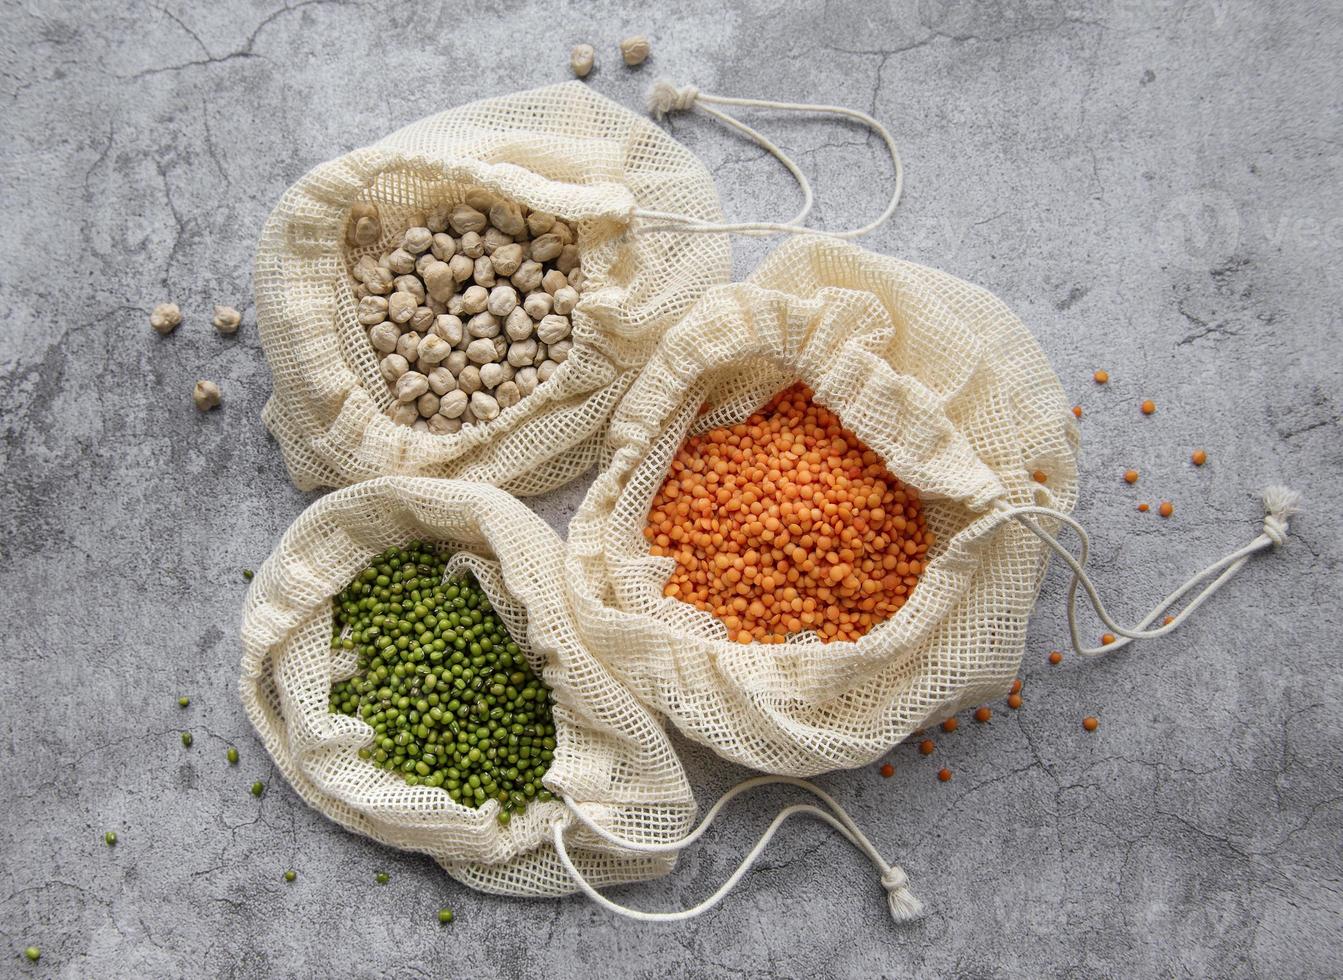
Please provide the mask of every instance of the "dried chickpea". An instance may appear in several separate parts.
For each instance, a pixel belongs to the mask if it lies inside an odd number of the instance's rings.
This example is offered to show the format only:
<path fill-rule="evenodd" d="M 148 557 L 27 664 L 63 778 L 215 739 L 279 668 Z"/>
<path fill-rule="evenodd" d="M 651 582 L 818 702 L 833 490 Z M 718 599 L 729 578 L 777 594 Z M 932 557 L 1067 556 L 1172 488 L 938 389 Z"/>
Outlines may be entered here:
<path fill-rule="evenodd" d="M 648 38 L 642 34 L 625 38 L 620 43 L 620 51 L 625 64 L 629 66 L 636 66 L 642 64 L 649 56 L 651 52 L 651 45 Z"/>
<path fill-rule="evenodd" d="M 209 380 L 201 379 L 196 382 L 193 391 L 193 400 L 197 409 L 201 411 L 208 411 L 217 407 L 221 401 L 221 391 L 217 384 Z"/>
<path fill-rule="evenodd" d="M 212 324 L 221 335 L 231 335 L 237 333 L 241 320 L 241 314 L 234 307 L 215 305 L 213 313 Z"/>
<path fill-rule="evenodd" d="M 573 47 L 570 60 L 571 68 L 575 76 L 581 78 L 587 77 L 593 67 L 595 58 L 595 50 L 591 44 L 581 43 Z"/>
<path fill-rule="evenodd" d="M 165 336 L 174 331 L 182 323 L 182 315 L 179 307 L 173 303 L 162 303 L 155 306 L 151 312 L 149 320 L 151 327 L 158 333 Z"/>

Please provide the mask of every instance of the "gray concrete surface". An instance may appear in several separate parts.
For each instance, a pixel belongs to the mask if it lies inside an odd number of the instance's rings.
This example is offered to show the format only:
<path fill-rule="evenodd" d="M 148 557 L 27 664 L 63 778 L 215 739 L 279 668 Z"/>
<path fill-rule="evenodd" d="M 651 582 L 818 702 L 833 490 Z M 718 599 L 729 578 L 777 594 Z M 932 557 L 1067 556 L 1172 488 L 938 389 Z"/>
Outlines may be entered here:
<path fill-rule="evenodd" d="M 69 977 L 292 976 L 1319 976 L 1343 969 L 1343 773 L 1340 768 L 1340 314 L 1340 9 L 1336 4 L 1181 0 L 920 0 L 916 4 L 683 2 L 674 10 L 608 2 L 374 4 L 349 0 L 98 3 L 3 2 L 0 464 L 0 727 L 0 975 Z M 904 150 L 909 190 L 895 220 L 865 244 L 949 270 L 998 291 L 1032 328 L 1085 413 L 1081 518 L 1096 534 L 1098 573 L 1118 609 L 1135 613 L 1186 572 L 1253 536 L 1259 487 L 1284 479 L 1306 495 L 1285 550 L 1258 561 L 1183 632 L 1098 663 L 1044 661 L 1064 640 L 1061 573 L 1050 570 L 1023 664 L 1025 706 L 940 739 L 932 758 L 894 749 L 895 778 L 858 770 L 822 780 L 909 874 L 931 912 L 915 926 L 892 927 L 878 886 L 848 847 L 819 825 L 791 826 L 722 909 L 685 926 L 642 926 L 614 920 L 581 899 L 529 903 L 471 894 L 423 859 L 387 851 L 317 818 L 279 780 L 247 725 L 235 694 L 242 567 L 257 566 L 310 497 L 294 491 L 257 416 L 271 386 L 254 327 L 249 273 L 253 244 L 271 204 L 308 168 L 445 105 L 566 78 L 568 46 L 585 39 L 599 47 L 594 87 L 634 107 L 650 79 L 664 74 L 721 93 L 858 105 L 888 121 Z M 887 173 L 879 143 L 847 126 L 761 119 L 815 176 L 823 223 L 858 224 L 880 207 Z M 729 214 L 783 217 L 795 199 L 772 160 L 700 118 L 680 118 L 671 127 L 714 170 Z M 784 796 L 743 803 L 668 883 L 624 892 L 644 907 L 673 907 L 709 893 Z M 686 757 L 705 800 L 739 774 L 691 748 Z M 637 30 L 653 37 L 654 58 L 639 72 L 616 65 L 615 41 Z M 180 302 L 188 322 L 167 341 L 147 329 L 147 309 L 165 298 Z M 583 491 L 582 481 L 535 504 L 561 530 Z M 188 399 L 198 375 L 221 382 L 225 407 L 202 417 Z M 245 310 L 237 339 L 221 341 L 207 324 L 215 302 Z M 1175 500 L 1173 520 L 1135 513 L 1136 500 Z M 741 243 L 737 273 L 747 274 L 767 245 Z M 447 903 L 459 921 L 441 931 L 433 913 Z M 30 942 L 46 951 L 36 968 L 18 954 Z M 1186 463 L 1196 445 L 1211 455 L 1202 471 Z M 1129 465 L 1144 473 L 1136 489 L 1118 479 Z M 1150 395 L 1160 411 L 1142 420 L 1135 406 Z M 1100 366 L 1115 380 L 1100 390 L 1088 378 Z"/>

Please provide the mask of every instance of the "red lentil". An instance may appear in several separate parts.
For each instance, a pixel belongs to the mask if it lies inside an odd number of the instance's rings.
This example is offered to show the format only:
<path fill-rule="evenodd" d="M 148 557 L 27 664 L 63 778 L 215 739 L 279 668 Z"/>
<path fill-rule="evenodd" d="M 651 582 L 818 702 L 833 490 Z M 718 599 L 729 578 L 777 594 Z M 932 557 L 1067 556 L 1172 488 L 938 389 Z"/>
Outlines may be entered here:
<path fill-rule="evenodd" d="M 1149 504 L 1145 503 L 1141 503 L 1137 505 L 1137 511 L 1144 513 L 1148 512 L 1150 508 Z"/>
<path fill-rule="evenodd" d="M 1093 380 L 1098 384 L 1106 384 L 1109 380 L 1108 372 L 1104 370 L 1096 370 L 1093 375 Z"/>
<path fill-rule="evenodd" d="M 1167 501 L 1164 501 L 1159 505 L 1158 512 L 1163 518 L 1169 518 L 1173 513 L 1173 506 L 1171 502 Z"/>
<path fill-rule="evenodd" d="M 975 721 L 979 723 L 986 723 L 991 719 L 992 713 L 990 709 L 986 706 L 981 706 L 976 711 L 974 715 Z"/>
<path fill-rule="evenodd" d="M 950 770 L 946 768 L 941 768 L 938 773 L 938 779 L 943 782 L 951 781 L 952 775 Z"/>
<path fill-rule="evenodd" d="M 928 755 L 932 754 L 935 748 L 935 743 L 931 740 L 923 740 L 919 746 L 919 752 L 924 755 Z"/>
<path fill-rule="evenodd" d="M 1207 460 L 1207 455 L 1205 451 L 1201 449 L 1196 449 L 1191 455 L 1191 462 L 1196 466 L 1201 466 L 1205 464 Z"/>
<path fill-rule="evenodd" d="M 1045 484 L 1049 478 L 1046 473 L 1037 469 L 1031 474 L 1034 481 L 1041 484 Z"/>
<path fill-rule="evenodd" d="M 1049 655 L 1048 659 L 1051 664 L 1056 665 L 1062 662 L 1063 656 L 1061 652 L 1057 651 L 1052 651 Z"/>
<path fill-rule="evenodd" d="M 1085 731 L 1090 732 L 1096 731 L 1099 725 L 1099 720 L 1093 716 L 1088 716 L 1083 719 L 1083 727 Z"/>
<path fill-rule="evenodd" d="M 894 773 L 894 768 L 892 764 L 888 763 L 881 766 L 880 773 L 883 777 L 888 778 L 892 777 Z"/>
<path fill-rule="evenodd" d="M 1107 646 L 1116 642 L 1116 635 L 1109 633 L 1102 634 L 1101 641 L 1102 645 Z"/>
<path fill-rule="evenodd" d="M 1018 694 L 1022 689 L 1022 682 L 1020 678 L 1014 679 L 1009 694 Z"/>
<path fill-rule="evenodd" d="M 1123 476 L 1124 480 L 1129 484 L 1135 484 L 1139 477 L 1138 471 L 1134 469 L 1128 469 Z"/>
<path fill-rule="evenodd" d="M 782 643 L 792 634 L 814 630 L 823 641 L 855 640 L 903 607 L 923 571 L 934 536 L 925 528 L 918 491 L 905 485 L 829 411 L 813 402 L 811 391 L 799 383 L 782 392 L 744 422 L 691 437 L 678 451 L 666 480 L 653 501 L 645 531 L 652 554 L 673 557 L 677 563 L 663 593 L 718 616 L 736 642 Z"/>
<path fill-rule="evenodd" d="M 1146 415 L 1150 415 L 1154 413 L 1156 409 L 1155 402 L 1149 399 L 1143 401 L 1140 406 L 1141 412 Z"/>
<path fill-rule="evenodd" d="M 1083 415 L 1083 410 L 1080 405 L 1076 405 L 1072 407 L 1072 412 L 1077 419 L 1081 419 Z"/>
<path fill-rule="evenodd" d="M 1010 709 L 1017 710 L 1022 706 L 1023 700 L 1020 694 L 1014 693 L 1008 697 L 1007 702 Z"/>
<path fill-rule="evenodd" d="M 941 727 L 944 732 L 949 733 L 956 731 L 958 727 L 958 721 L 955 717 L 944 720 L 941 724 Z"/>

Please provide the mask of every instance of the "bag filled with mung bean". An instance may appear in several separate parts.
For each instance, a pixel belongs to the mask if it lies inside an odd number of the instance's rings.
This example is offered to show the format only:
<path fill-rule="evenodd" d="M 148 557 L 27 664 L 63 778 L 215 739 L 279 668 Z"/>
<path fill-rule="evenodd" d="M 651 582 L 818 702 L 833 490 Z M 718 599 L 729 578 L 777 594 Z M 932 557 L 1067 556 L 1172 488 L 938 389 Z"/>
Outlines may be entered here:
<path fill-rule="evenodd" d="M 655 845 L 683 834 L 695 810 L 684 772 L 661 726 L 582 645 L 561 587 L 563 548 L 554 532 L 519 501 L 489 485 L 395 475 L 366 482 L 325 495 L 298 518 L 253 580 L 243 613 L 241 694 L 249 717 L 286 780 L 306 802 L 340 825 L 394 847 L 427 854 L 463 883 L 490 892 L 529 896 L 559 895 L 575 890 L 574 875 L 610 884 L 654 877 L 670 870 L 673 854 L 632 852 L 624 843 Z M 477 587 L 489 600 L 450 616 L 417 593 L 407 599 L 399 583 L 410 557 L 390 576 L 364 571 L 379 557 L 415 541 L 436 545 L 447 559 L 443 581 Z M 553 725 L 535 731 L 534 717 L 469 710 L 471 692 L 534 696 L 536 675 L 548 686 Z M 499 617 L 527 666 L 506 663 L 499 675 L 472 674 L 501 649 L 480 640 L 482 615 Z M 394 602 L 359 635 L 333 638 L 333 615 L 390 592 Z M 493 795 L 492 772 L 502 779 L 548 756 L 541 789 Z M 355 690 L 365 692 L 371 703 L 362 715 L 344 712 Z M 416 624 L 392 644 L 399 618 Z M 444 764 L 447 753 L 460 757 L 461 772 Z M 562 862 L 554 846 L 561 835 L 568 840 Z M 384 659 L 366 663 L 367 650 Z M 431 584 L 410 577 L 417 589 Z M 356 673 L 382 666 L 380 674 Z"/>
<path fill-rule="evenodd" d="M 1020 667 L 1027 625 L 1052 550 L 1074 573 L 1068 599 L 1074 646 L 1086 655 L 1168 632 L 1257 552 L 1281 544 L 1296 498 L 1281 489 L 1266 491 L 1264 530 L 1251 544 L 1198 574 L 1134 629 L 1122 629 L 1105 611 L 1084 571 L 1087 538 L 1069 514 L 1076 500 L 1078 431 L 1058 379 L 1027 329 L 998 298 L 953 276 L 825 237 L 793 238 L 771 254 L 745 283 L 714 288 L 667 336 L 618 407 L 610 427 L 610 458 L 569 526 L 566 575 L 581 640 L 641 701 L 726 758 L 768 773 L 802 776 L 869 763 L 913 733 L 970 706 L 1004 695 Z M 1080 640 L 1072 607 L 1080 584 L 1116 638 L 1095 649 Z M 777 413 L 809 404 L 792 386 L 801 380 L 814 402 L 805 439 L 777 422 Z M 1083 539 L 1079 561 L 1053 537 L 1064 524 Z M 1182 597 L 1186 607 L 1163 627 L 1148 627 Z M 791 494 L 780 507 L 772 489 L 787 484 Z M 730 537 L 750 550 L 724 555 Z"/>
<path fill-rule="evenodd" d="M 392 473 L 480 480 L 526 496 L 559 486 L 595 463 L 610 411 L 661 335 L 710 285 L 728 281 L 731 260 L 725 237 L 677 233 L 627 234 L 645 212 L 699 222 L 720 218 L 716 189 L 702 163 L 650 121 L 615 104 L 576 81 L 463 105 L 413 123 L 374 144 L 316 167 L 288 190 L 270 216 L 258 244 L 255 271 L 258 328 L 275 387 L 262 416 L 281 446 L 292 479 L 299 488 L 333 487 Z"/>

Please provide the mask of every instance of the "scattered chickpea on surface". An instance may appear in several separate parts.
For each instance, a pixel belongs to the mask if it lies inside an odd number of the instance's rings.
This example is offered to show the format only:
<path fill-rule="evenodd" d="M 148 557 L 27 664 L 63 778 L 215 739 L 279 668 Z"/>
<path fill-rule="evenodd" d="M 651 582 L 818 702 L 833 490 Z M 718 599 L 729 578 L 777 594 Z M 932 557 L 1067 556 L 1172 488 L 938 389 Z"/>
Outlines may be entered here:
<path fill-rule="evenodd" d="M 208 411 L 217 407 L 221 401 L 221 391 L 217 384 L 208 380 L 202 379 L 197 381 L 193 389 L 193 400 L 197 408 L 201 411 Z"/>
<path fill-rule="evenodd" d="M 150 315 L 149 321 L 152 328 L 158 333 L 165 336 L 173 332 L 182 323 L 182 315 L 177 303 L 162 303 L 155 306 Z"/>
<path fill-rule="evenodd" d="M 649 39 L 643 35 L 636 35 L 624 39 L 620 43 L 621 56 L 627 66 L 636 66 L 642 64 L 649 56 L 651 52 L 651 45 Z"/>
<path fill-rule="evenodd" d="M 212 325 L 221 335 L 231 335 L 237 333 L 241 320 L 241 314 L 234 307 L 218 305 L 214 307 Z"/>
<path fill-rule="evenodd" d="M 594 65 L 595 57 L 595 51 L 592 45 L 583 43 L 574 46 L 571 52 L 571 68 L 575 76 L 582 78 L 587 77 Z"/>

